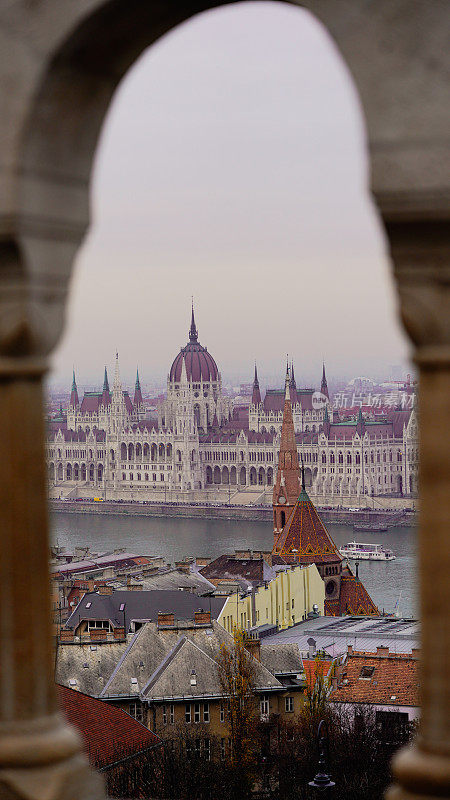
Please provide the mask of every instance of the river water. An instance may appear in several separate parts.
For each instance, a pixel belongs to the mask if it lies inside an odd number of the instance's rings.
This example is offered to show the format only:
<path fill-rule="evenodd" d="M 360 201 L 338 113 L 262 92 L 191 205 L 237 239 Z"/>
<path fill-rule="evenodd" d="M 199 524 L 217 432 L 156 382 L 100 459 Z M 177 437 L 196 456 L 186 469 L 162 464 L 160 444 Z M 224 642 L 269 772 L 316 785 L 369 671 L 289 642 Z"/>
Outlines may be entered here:
<path fill-rule="evenodd" d="M 53 541 L 68 548 L 76 546 L 88 546 L 94 550 L 107 550 L 122 547 L 132 552 L 162 556 L 170 563 L 186 556 L 202 556 L 215 557 L 227 552 L 231 553 L 236 549 L 271 549 L 273 539 L 270 522 L 233 520 L 190 519 L 173 517 L 131 516 L 104 514 L 58 513 L 52 515 Z M 389 562 L 360 562 L 359 575 L 380 610 L 392 611 L 400 597 L 399 612 L 402 616 L 417 616 L 416 533 L 414 528 L 404 527 L 391 528 L 385 533 L 354 532 L 349 525 L 329 525 L 328 530 L 338 546 L 354 540 L 365 542 L 380 543 L 391 548 L 396 556 L 396 560 Z"/>

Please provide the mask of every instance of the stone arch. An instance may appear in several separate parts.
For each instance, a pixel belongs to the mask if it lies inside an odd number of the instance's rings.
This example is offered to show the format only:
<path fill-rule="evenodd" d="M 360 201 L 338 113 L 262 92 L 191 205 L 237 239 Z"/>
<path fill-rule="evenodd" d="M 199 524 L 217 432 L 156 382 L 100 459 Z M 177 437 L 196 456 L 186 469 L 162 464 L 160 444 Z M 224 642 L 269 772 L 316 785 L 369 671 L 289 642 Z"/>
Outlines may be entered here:
<path fill-rule="evenodd" d="M 89 481 L 93 482 L 95 479 L 95 467 L 93 463 L 92 462 L 89 466 L 89 469 L 88 473 L 89 477 Z"/>
<path fill-rule="evenodd" d="M 86 465 L 83 463 L 82 462 L 81 469 L 81 479 L 82 481 L 86 481 L 87 477 L 87 472 Z"/>
<path fill-rule="evenodd" d="M 143 450 L 143 456 L 145 460 L 148 460 L 149 459 L 150 451 L 150 447 L 148 443 L 144 443 Z"/>
<path fill-rule="evenodd" d="M 121 443 L 121 460 L 124 461 L 127 459 L 127 446 L 125 443 Z"/>
<path fill-rule="evenodd" d="M 166 446 L 166 458 L 167 460 L 172 458 L 173 448 L 171 443 L 168 443 Z"/>
<path fill-rule="evenodd" d="M 131 443 L 129 443 L 128 446 L 128 460 L 130 461 L 134 461 L 134 445 Z"/>
<path fill-rule="evenodd" d="M 4 243 L 23 255 L 20 287 L 24 298 L 33 297 L 33 314 L 26 315 L 29 334 L 23 344 L 23 326 L 10 325 L 16 340 L 7 340 L 6 360 L 17 366 L 31 355 L 43 360 L 57 342 L 61 332 L 65 290 L 71 264 L 89 220 L 88 181 L 98 133 L 116 84 L 143 49 L 177 24 L 214 4 L 195 0 L 164 5 L 123 0 L 107 0 L 67 5 L 68 15 L 58 13 L 56 0 L 47 0 L 46 21 L 51 36 L 41 35 L 39 48 L 34 47 L 35 25 L 24 26 L 22 47 L 10 50 L 10 74 L 19 76 L 13 93 L 2 87 L 9 133 L 2 145 L 2 162 L 5 166 Z M 448 20 L 448 3 L 417 0 L 409 13 L 398 14 L 393 27 L 387 3 L 326 3 L 304 0 L 303 6 L 318 13 L 344 55 L 359 88 L 367 122 L 372 159 L 371 167 L 372 189 L 384 215 L 399 283 L 403 320 L 418 351 L 418 364 L 425 377 L 421 387 L 423 407 L 433 407 L 433 392 L 444 395 L 448 365 L 448 315 L 441 287 L 449 244 L 445 228 L 448 218 L 448 185 L 442 173 L 446 124 L 446 73 L 442 66 Z M 423 636 L 429 647 L 423 649 L 424 705 L 421 727 L 421 752 L 417 746 L 396 772 L 405 787 L 413 774 L 420 776 L 425 794 L 435 793 L 433 757 L 440 758 L 440 775 L 448 775 L 448 732 L 440 704 L 446 699 L 439 689 L 445 682 L 446 658 L 435 659 L 436 648 L 449 652 L 445 624 L 446 605 L 433 602 L 433 578 L 442 584 L 446 576 L 433 564 L 434 575 L 422 560 Z M 422 476 L 423 508 L 422 535 L 432 529 L 436 547 L 446 547 L 445 514 L 437 514 L 448 473 L 436 487 L 435 475 L 440 469 L 438 448 L 433 448 L 433 423 L 424 414 L 421 446 L 427 467 Z M 34 291 L 43 283 L 49 262 L 62 290 L 56 295 Z M 36 514 L 33 553 L 46 548 L 45 524 Z M 11 7 L 13 29 L 20 26 L 20 4 Z M 42 715 L 54 709 L 42 693 Z M 444 430 L 445 414 L 438 410 L 439 422 Z M 436 747 L 445 738 L 446 749 Z M 47 661 L 42 670 L 50 675 Z M 409 264 L 414 261 L 414 279 Z M 41 595 L 39 581 L 34 591 Z M 33 51 L 32 60 L 23 56 Z M 20 70 L 20 58 L 27 65 Z"/>
<path fill-rule="evenodd" d="M 305 486 L 309 489 L 312 485 L 313 481 L 312 472 L 310 467 L 306 467 L 304 471 L 305 479 Z"/>
<path fill-rule="evenodd" d="M 221 472 L 220 467 L 216 465 L 214 468 L 213 476 L 213 480 L 214 484 L 218 485 L 221 484 Z"/>
<path fill-rule="evenodd" d="M 66 480 L 71 481 L 72 479 L 72 467 L 71 463 L 67 463 L 66 468 Z"/>
<path fill-rule="evenodd" d="M 135 449 L 135 460 L 137 461 L 141 461 L 142 459 L 142 447 L 140 443 L 137 443 Z"/>
<path fill-rule="evenodd" d="M 251 467 L 250 472 L 249 478 L 250 478 L 249 482 L 251 486 L 253 486 L 257 485 L 257 474 L 256 469 L 255 467 Z"/>
<path fill-rule="evenodd" d="M 153 462 L 157 461 L 157 457 L 158 451 L 156 443 L 152 443 L 151 448 L 151 461 Z"/>
<path fill-rule="evenodd" d="M 160 443 L 159 445 L 158 452 L 159 459 L 160 461 L 164 461 L 165 459 L 165 447 L 164 443 Z"/>
<path fill-rule="evenodd" d="M 239 484 L 243 486 L 245 486 L 247 481 L 246 472 L 246 471 L 245 467 L 241 467 L 239 475 Z"/>
<path fill-rule="evenodd" d="M 230 484 L 232 485 L 236 485 L 237 481 L 237 471 L 235 466 L 232 466 L 230 470 Z"/>
<path fill-rule="evenodd" d="M 266 481 L 266 475 L 264 467 L 260 467 L 258 471 L 258 485 L 263 486 L 265 485 Z"/>
<path fill-rule="evenodd" d="M 79 480 L 80 474 L 80 468 L 78 463 L 76 462 L 75 461 L 73 468 L 73 478 L 75 481 Z"/>
<path fill-rule="evenodd" d="M 206 484 L 208 485 L 212 484 L 213 481 L 212 470 L 211 466 L 207 466 L 206 469 Z"/>
<path fill-rule="evenodd" d="M 267 471 L 267 485 L 272 486 L 273 484 L 273 468 L 271 467 L 269 467 Z"/>
<path fill-rule="evenodd" d="M 230 481 L 230 477 L 228 468 L 229 467 L 225 466 L 222 469 L 222 484 L 229 485 Z"/>
<path fill-rule="evenodd" d="M 57 477 L 58 481 L 62 481 L 63 479 L 63 465 L 60 463 L 59 462 L 57 469 Z"/>
<path fill-rule="evenodd" d="M 176 454 L 176 460 L 179 464 L 180 463 L 182 459 L 182 455 L 181 450 L 177 449 Z"/>
<path fill-rule="evenodd" d="M 102 463 L 99 463 L 97 467 L 97 479 L 99 482 L 103 480 L 104 469 Z"/>
<path fill-rule="evenodd" d="M 55 466 L 53 462 L 52 461 L 49 465 L 49 480 L 52 482 L 54 482 L 55 478 Z"/>

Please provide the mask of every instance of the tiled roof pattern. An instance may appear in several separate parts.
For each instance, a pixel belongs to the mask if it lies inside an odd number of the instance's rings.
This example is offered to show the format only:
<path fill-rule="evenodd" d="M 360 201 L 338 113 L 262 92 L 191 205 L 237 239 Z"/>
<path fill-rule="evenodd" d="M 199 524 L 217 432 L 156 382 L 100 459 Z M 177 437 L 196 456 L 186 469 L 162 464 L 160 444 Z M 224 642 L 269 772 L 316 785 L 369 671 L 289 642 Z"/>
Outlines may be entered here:
<path fill-rule="evenodd" d="M 363 616 L 378 615 L 379 612 L 362 582 L 354 576 L 349 567 L 345 567 L 342 573 L 340 584 L 340 594 L 339 599 L 333 600 L 325 599 L 325 614 L 328 616 L 334 616 L 342 614 L 348 614 L 356 616 Z"/>
<path fill-rule="evenodd" d="M 328 678 L 332 665 L 332 660 L 324 659 L 307 659 L 303 658 L 303 666 L 307 683 L 307 687 L 311 692 L 315 684 L 318 678 Z"/>
<path fill-rule="evenodd" d="M 274 544 L 273 552 L 280 555 L 288 560 L 292 559 L 303 564 L 318 563 L 339 562 L 343 560 L 337 548 L 322 522 L 314 505 L 305 491 L 303 490 L 283 530 Z"/>
<path fill-rule="evenodd" d="M 403 706 L 419 706 L 419 688 L 418 659 L 410 654 L 390 654 L 386 656 L 376 656 L 371 653 L 360 652 L 348 655 L 342 678 L 348 681 L 345 685 L 341 684 L 330 696 L 330 700 L 338 702 L 376 704 Z M 369 678 L 361 678 L 361 671 L 363 666 L 374 667 L 373 675 Z"/>
<path fill-rule="evenodd" d="M 78 729 L 81 734 L 84 744 L 84 748 L 92 765 L 105 768 L 121 758 L 140 753 L 158 744 L 160 740 L 158 736 L 123 711 L 102 701 L 63 686 L 58 686 L 57 690 L 59 703 L 69 722 Z"/>

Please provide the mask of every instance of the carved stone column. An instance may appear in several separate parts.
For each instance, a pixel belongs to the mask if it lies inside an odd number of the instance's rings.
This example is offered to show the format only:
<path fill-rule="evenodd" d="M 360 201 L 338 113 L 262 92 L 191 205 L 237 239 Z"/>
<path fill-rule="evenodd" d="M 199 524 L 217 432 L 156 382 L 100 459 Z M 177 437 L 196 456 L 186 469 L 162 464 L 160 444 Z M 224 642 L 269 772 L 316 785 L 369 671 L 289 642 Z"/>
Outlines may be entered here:
<path fill-rule="evenodd" d="M 78 733 L 66 723 L 57 708 L 54 681 L 54 655 L 51 644 L 48 518 L 47 511 L 42 382 L 46 369 L 46 353 L 59 335 L 63 304 L 60 292 L 41 275 L 39 282 L 30 276 L 18 247 L 11 242 L 0 245 L 0 596 L 0 797 L 54 800 L 75 800 L 102 797 L 102 782 L 90 769 Z M 58 310 L 50 314 L 50 306 Z"/>
<path fill-rule="evenodd" d="M 406 328 L 415 346 L 415 359 L 420 376 L 419 411 L 420 437 L 420 510 L 418 564 L 420 580 L 421 636 L 421 716 L 419 732 L 414 745 L 399 752 L 392 763 L 397 784 L 388 791 L 388 800 L 421 800 L 425 798 L 450 797 L 450 682 L 448 676 L 450 657 L 449 587 L 450 583 L 450 450 L 448 443 L 450 424 L 450 229 L 446 221 L 393 222 L 387 226 L 400 300 L 400 312 Z"/>

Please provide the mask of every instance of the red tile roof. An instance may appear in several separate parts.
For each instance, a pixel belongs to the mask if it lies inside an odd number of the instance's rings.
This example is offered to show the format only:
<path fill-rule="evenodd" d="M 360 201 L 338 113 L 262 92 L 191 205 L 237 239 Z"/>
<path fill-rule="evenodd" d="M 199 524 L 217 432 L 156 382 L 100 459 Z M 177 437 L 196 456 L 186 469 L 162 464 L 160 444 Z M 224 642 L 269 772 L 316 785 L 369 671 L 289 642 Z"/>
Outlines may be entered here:
<path fill-rule="evenodd" d="M 107 767 L 122 758 L 142 752 L 158 744 L 161 739 L 139 722 L 120 709 L 102 701 L 66 687 L 58 685 L 57 688 L 59 703 L 69 722 L 79 730 L 83 738 L 85 750 L 91 763 L 98 767 Z"/>
<path fill-rule="evenodd" d="M 377 654 L 362 652 L 353 652 L 347 656 L 347 660 L 340 678 L 340 685 L 330 696 L 330 700 L 338 702 L 392 705 L 399 706 L 418 706 L 419 680 L 418 668 L 419 664 L 417 653 L 405 654 Z M 368 667 L 369 678 L 361 677 L 362 667 Z"/>
<path fill-rule="evenodd" d="M 327 678 L 329 675 L 333 661 L 325 659 L 302 659 L 308 690 L 312 691 L 316 682 L 317 678 Z"/>

